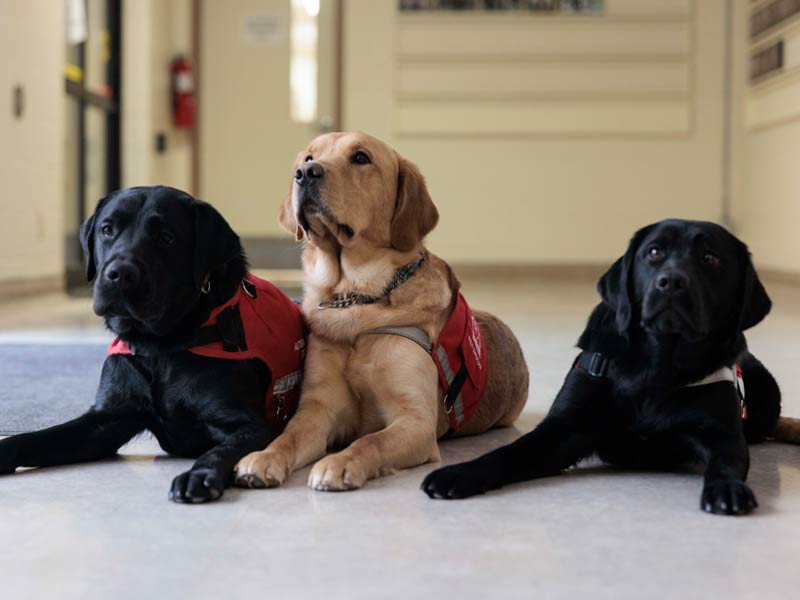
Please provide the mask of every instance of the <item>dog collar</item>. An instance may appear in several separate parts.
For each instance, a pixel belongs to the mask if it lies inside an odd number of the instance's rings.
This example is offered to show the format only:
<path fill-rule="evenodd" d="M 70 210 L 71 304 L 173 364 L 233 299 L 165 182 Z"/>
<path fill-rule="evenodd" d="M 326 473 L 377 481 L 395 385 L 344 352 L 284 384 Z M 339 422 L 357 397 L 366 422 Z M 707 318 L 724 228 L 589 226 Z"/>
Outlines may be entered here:
<path fill-rule="evenodd" d="M 358 292 L 351 292 L 344 294 L 335 294 L 330 299 L 323 301 L 318 304 L 318 309 L 335 308 L 346 308 L 357 304 L 361 305 L 372 304 L 386 297 L 395 289 L 404 283 L 413 276 L 428 256 L 427 250 L 423 250 L 417 260 L 400 267 L 396 269 L 393 275 L 385 285 L 380 295 L 374 296 Z"/>

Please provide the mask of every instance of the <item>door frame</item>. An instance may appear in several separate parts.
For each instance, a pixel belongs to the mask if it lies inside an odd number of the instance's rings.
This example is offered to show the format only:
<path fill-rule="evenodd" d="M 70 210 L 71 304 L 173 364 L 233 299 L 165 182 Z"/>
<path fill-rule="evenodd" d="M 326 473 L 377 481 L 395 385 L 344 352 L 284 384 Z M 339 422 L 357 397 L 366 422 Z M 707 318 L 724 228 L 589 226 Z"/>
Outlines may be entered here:
<path fill-rule="evenodd" d="M 101 95 L 86 87 L 86 40 L 77 44 L 77 71 L 81 77 L 65 77 L 65 93 L 77 100 L 76 165 L 77 172 L 76 183 L 77 208 L 76 215 L 78 226 L 86 220 L 87 178 L 86 110 L 90 107 L 103 111 L 105 115 L 105 194 L 120 188 L 121 182 L 121 100 L 122 64 L 121 58 L 122 14 L 122 0 L 106 0 L 106 27 L 109 55 L 106 65 L 106 81 L 110 95 Z M 74 242 L 74 252 L 67 252 L 65 270 L 67 289 L 85 286 L 81 243 L 77 238 Z"/>

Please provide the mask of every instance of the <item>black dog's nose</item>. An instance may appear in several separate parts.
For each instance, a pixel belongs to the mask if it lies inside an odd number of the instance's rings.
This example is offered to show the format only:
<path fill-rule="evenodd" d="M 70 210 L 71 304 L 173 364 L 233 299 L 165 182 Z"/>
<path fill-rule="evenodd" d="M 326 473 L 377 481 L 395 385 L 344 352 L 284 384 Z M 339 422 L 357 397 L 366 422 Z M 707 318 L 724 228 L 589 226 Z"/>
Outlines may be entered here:
<path fill-rule="evenodd" d="M 684 291 L 689 285 L 689 279 L 687 275 L 679 271 L 668 271 L 662 273 L 657 276 L 655 283 L 656 288 L 662 293 L 670 295 Z"/>
<path fill-rule="evenodd" d="M 119 259 L 109 263 L 105 270 L 105 278 L 120 290 L 125 291 L 134 288 L 139 284 L 140 278 L 140 271 L 133 263 Z"/>
<path fill-rule="evenodd" d="M 295 173 L 295 180 L 300 185 L 304 185 L 310 181 L 313 180 L 322 178 L 324 174 L 324 169 L 321 164 L 312 161 L 303 164 L 298 167 Z"/>

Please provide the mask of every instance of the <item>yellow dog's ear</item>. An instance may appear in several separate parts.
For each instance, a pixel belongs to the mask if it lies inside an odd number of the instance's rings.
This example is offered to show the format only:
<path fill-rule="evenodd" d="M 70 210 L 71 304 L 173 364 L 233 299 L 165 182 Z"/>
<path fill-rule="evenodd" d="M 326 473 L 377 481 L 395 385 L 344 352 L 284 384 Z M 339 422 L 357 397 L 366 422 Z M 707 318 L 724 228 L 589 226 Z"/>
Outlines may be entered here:
<path fill-rule="evenodd" d="M 301 241 L 305 235 L 296 218 L 292 199 L 294 183 L 294 174 L 300 164 L 302 153 L 300 153 L 293 164 L 292 171 L 292 182 L 288 193 L 279 210 L 278 221 L 279 225 L 286 231 L 295 235 L 296 241 Z"/>
<path fill-rule="evenodd" d="M 286 231 L 295 235 L 296 241 L 299 241 L 303 239 L 304 235 L 303 231 L 296 219 L 293 206 L 291 190 L 281 205 L 279 212 L 278 221 L 279 225 L 286 230 Z"/>
<path fill-rule="evenodd" d="M 396 249 L 402 251 L 410 250 L 430 232 L 437 224 L 439 217 L 438 211 L 431 198 L 422 175 L 417 167 L 413 163 L 400 156 L 399 161 L 397 196 L 395 211 L 391 225 L 391 245 Z"/>

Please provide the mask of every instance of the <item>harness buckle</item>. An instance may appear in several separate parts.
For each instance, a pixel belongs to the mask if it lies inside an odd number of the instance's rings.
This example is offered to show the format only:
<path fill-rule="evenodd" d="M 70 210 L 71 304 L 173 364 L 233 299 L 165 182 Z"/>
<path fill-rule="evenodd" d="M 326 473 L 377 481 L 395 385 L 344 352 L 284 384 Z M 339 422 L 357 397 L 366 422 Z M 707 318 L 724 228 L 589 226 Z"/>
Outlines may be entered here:
<path fill-rule="evenodd" d="M 248 296 L 252 299 L 255 299 L 257 296 L 257 288 L 253 283 L 246 279 L 242 279 L 241 284 L 242 289 L 245 293 Z"/>
<path fill-rule="evenodd" d="M 453 412 L 454 402 L 451 403 L 449 399 L 450 395 L 450 392 L 445 392 L 442 397 L 442 401 L 445 408 L 446 414 L 450 415 Z"/>
<path fill-rule="evenodd" d="M 592 354 L 587 371 L 592 377 L 602 377 L 604 376 L 608 366 L 608 361 L 601 353 L 597 352 Z"/>

